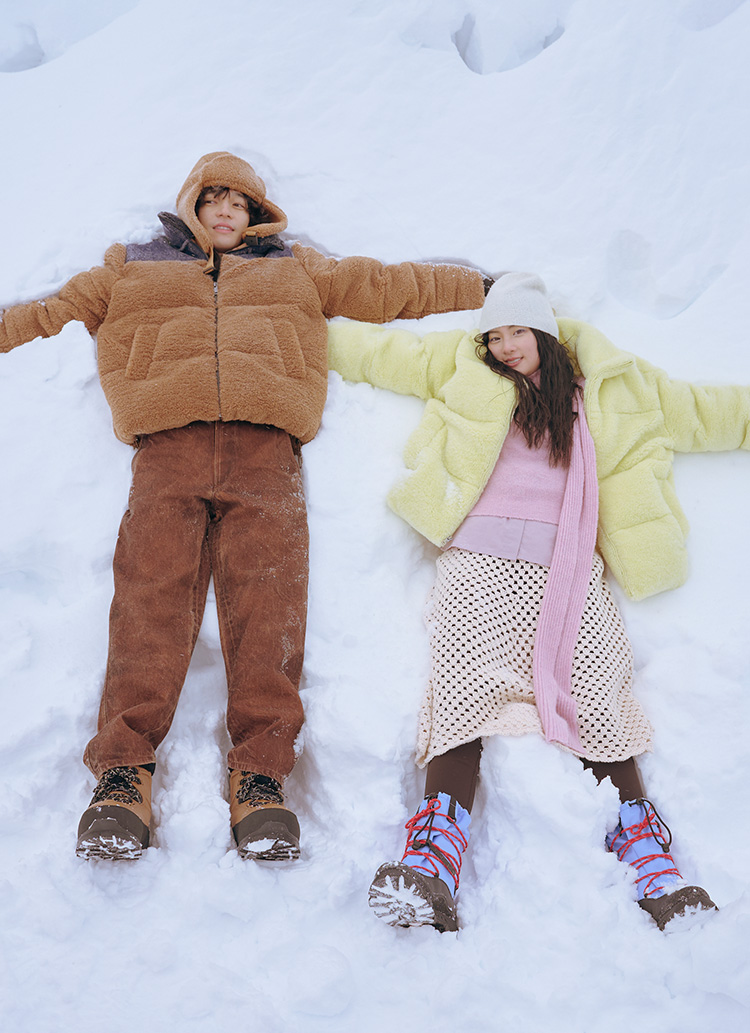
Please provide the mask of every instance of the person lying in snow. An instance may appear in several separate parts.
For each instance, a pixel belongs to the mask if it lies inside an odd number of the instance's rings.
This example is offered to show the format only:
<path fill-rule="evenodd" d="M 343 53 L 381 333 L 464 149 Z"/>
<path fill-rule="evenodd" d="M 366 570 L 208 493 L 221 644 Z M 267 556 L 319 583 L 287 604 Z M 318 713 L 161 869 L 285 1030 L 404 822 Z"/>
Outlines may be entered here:
<path fill-rule="evenodd" d="M 476 335 L 459 331 L 418 336 L 405 331 L 341 322 L 329 325 L 329 362 L 344 377 L 425 399 L 424 418 L 407 446 L 405 461 L 410 471 L 388 497 L 394 510 L 443 551 L 426 609 L 432 669 L 421 711 L 416 762 L 427 770 L 424 800 L 406 826 L 409 835 L 401 862 L 381 865 L 370 888 L 370 903 L 377 916 L 396 926 L 433 925 L 444 931 L 458 928 L 455 898 L 479 770 L 482 735 L 542 733 L 545 739 L 578 756 L 599 781 L 609 777 L 620 793 L 619 819 L 606 838 L 607 848 L 636 869 L 639 903 L 661 926 L 686 909 L 715 907 L 705 890 L 683 882 L 670 852 L 671 834 L 646 796 L 634 758 L 651 747 L 651 728 L 632 691 L 633 659 L 622 621 L 603 576 L 605 564 L 630 597 L 641 598 L 682 584 L 686 576 L 685 521 L 672 487 L 673 452 L 749 448 L 750 387 L 698 387 L 668 379 L 664 372 L 616 348 L 594 328 L 568 319 L 556 320 L 541 279 L 528 273 L 502 275 L 487 294 Z"/>
<path fill-rule="evenodd" d="M 84 760 L 99 781 L 78 828 L 77 853 L 84 858 L 136 858 L 148 844 L 155 751 L 169 729 L 201 623 L 209 579 L 213 573 L 228 686 L 227 723 L 233 746 L 228 757 L 232 831 L 241 856 L 272 861 L 299 855 L 299 823 L 284 801 L 283 784 L 295 761 L 295 743 L 304 719 L 298 689 L 302 667 L 307 603 L 308 533 L 300 465 L 300 444 L 310 441 L 319 427 L 327 390 L 326 317 L 340 315 L 377 322 L 481 306 L 488 281 L 478 271 L 458 266 L 405 263 L 388 267 L 368 258 L 335 259 L 278 237 L 288 223 L 283 211 L 267 198 L 264 183 L 249 164 L 228 152 L 212 152 L 198 160 L 177 196 L 177 215 L 161 214 L 165 235 L 147 244 L 112 245 L 101 266 L 75 276 L 54 297 L 4 310 L 0 324 L 0 350 L 7 351 L 39 336 L 53 336 L 70 320 L 81 320 L 97 339 L 100 376 L 118 439 L 136 446 L 129 506 L 121 525 L 114 560 L 115 592 L 110 615 L 109 655 L 96 734 L 86 748 Z"/>

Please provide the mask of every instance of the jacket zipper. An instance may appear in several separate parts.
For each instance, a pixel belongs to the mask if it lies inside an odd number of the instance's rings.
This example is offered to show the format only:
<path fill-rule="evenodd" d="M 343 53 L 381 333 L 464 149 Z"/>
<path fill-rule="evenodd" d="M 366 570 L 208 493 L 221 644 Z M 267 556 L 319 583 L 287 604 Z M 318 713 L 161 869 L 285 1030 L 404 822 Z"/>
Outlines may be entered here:
<path fill-rule="evenodd" d="M 214 303 L 215 308 L 214 315 L 214 330 L 215 338 L 214 342 L 215 350 L 215 370 L 218 406 L 219 412 L 218 417 L 219 421 L 223 421 L 222 412 L 219 362 L 218 339 L 218 277 L 213 279 Z"/>

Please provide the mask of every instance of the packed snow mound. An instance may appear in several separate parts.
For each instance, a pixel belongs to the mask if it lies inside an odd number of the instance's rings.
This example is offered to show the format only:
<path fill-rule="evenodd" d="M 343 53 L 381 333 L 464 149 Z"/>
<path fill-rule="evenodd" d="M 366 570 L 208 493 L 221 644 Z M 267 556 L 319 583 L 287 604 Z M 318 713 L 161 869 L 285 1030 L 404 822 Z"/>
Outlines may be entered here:
<path fill-rule="evenodd" d="M 685 0 L 679 12 L 680 20 L 685 27 L 693 31 L 700 31 L 711 28 L 725 19 L 747 0 Z"/>
<path fill-rule="evenodd" d="M 57 0 L 4 0 L 0 7 L 0 72 L 22 72 L 54 60 L 79 41 L 96 33 L 124 13 L 137 6 L 138 0 L 75 0 L 71 3 L 61 3 Z"/>
<path fill-rule="evenodd" d="M 483 75 L 511 70 L 530 61 L 563 35 L 565 17 L 574 0 L 529 0 L 525 5 L 498 4 L 492 0 L 430 0 L 421 5 L 421 10 L 402 33 L 403 41 L 411 45 L 449 51 L 454 48 L 463 62 L 473 72 Z"/>

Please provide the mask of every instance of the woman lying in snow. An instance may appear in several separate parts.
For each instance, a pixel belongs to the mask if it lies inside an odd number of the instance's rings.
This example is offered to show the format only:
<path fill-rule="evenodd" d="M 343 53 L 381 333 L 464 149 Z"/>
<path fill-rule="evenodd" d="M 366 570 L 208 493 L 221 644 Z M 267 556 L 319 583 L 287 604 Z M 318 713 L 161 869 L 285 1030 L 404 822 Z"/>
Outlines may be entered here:
<path fill-rule="evenodd" d="M 651 748 L 651 727 L 632 692 L 633 658 L 622 620 L 604 578 L 604 562 L 629 596 L 638 599 L 682 584 L 686 576 L 685 519 L 674 493 L 671 467 L 674 452 L 749 448 L 750 387 L 696 387 L 673 380 L 643 360 L 620 351 L 591 326 L 554 316 L 541 279 L 528 273 L 502 275 L 487 295 L 477 336 L 460 331 L 417 335 L 356 322 L 329 326 L 329 364 L 346 378 L 424 398 L 425 414 L 404 456 L 411 473 L 390 494 L 391 507 L 442 550 L 426 612 L 431 650 L 431 674 L 420 717 L 416 763 L 427 768 L 425 798 L 407 825 L 408 838 L 401 862 L 381 865 L 370 888 L 370 903 L 378 917 L 396 926 L 433 925 L 442 930 L 457 929 L 455 898 L 479 771 L 482 735 L 540 732 L 549 741 L 579 756 L 599 781 L 609 777 L 620 793 L 620 813 L 605 841 L 608 849 L 635 868 L 639 903 L 661 927 L 688 908 L 715 908 L 705 889 L 685 884 L 670 853 L 671 835 L 644 790 L 634 757 Z"/>

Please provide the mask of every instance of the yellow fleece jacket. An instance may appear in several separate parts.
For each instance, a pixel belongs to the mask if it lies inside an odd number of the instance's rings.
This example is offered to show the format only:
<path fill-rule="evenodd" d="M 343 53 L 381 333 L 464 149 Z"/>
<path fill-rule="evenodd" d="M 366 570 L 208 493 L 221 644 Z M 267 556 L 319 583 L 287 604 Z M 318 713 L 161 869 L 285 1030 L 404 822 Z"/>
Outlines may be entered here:
<path fill-rule="evenodd" d="M 570 353 L 577 372 L 585 378 L 584 407 L 596 450 L 599 497 L 598 548 L 618 582 L 630 598 L 642 598 L 681 585 L 687 577 L 686 537 L 688 525 L 675 493 L 672 471 L 674 452 L 750 449 L 750 386 L 700 386 L 670 379 L 664 371 L 632 354 L 620 350 L 591 325 L 568 319 L 559 319 L 560 338 Z M 404 459 L 408 472 L 388 494 L 391 508 L 437 546 L 445 546 L 481 494 L 496 463 L 516 406 L 513 383 L 494 374 L 476 355 L 475 332 L 456 331 L 431 333 L 422 338 L 408 331 L 351 322 L 329 324 L 329 366 L 346 378 L 422 398 L 426 403 L 423 419 L 407 443 Z"/>

